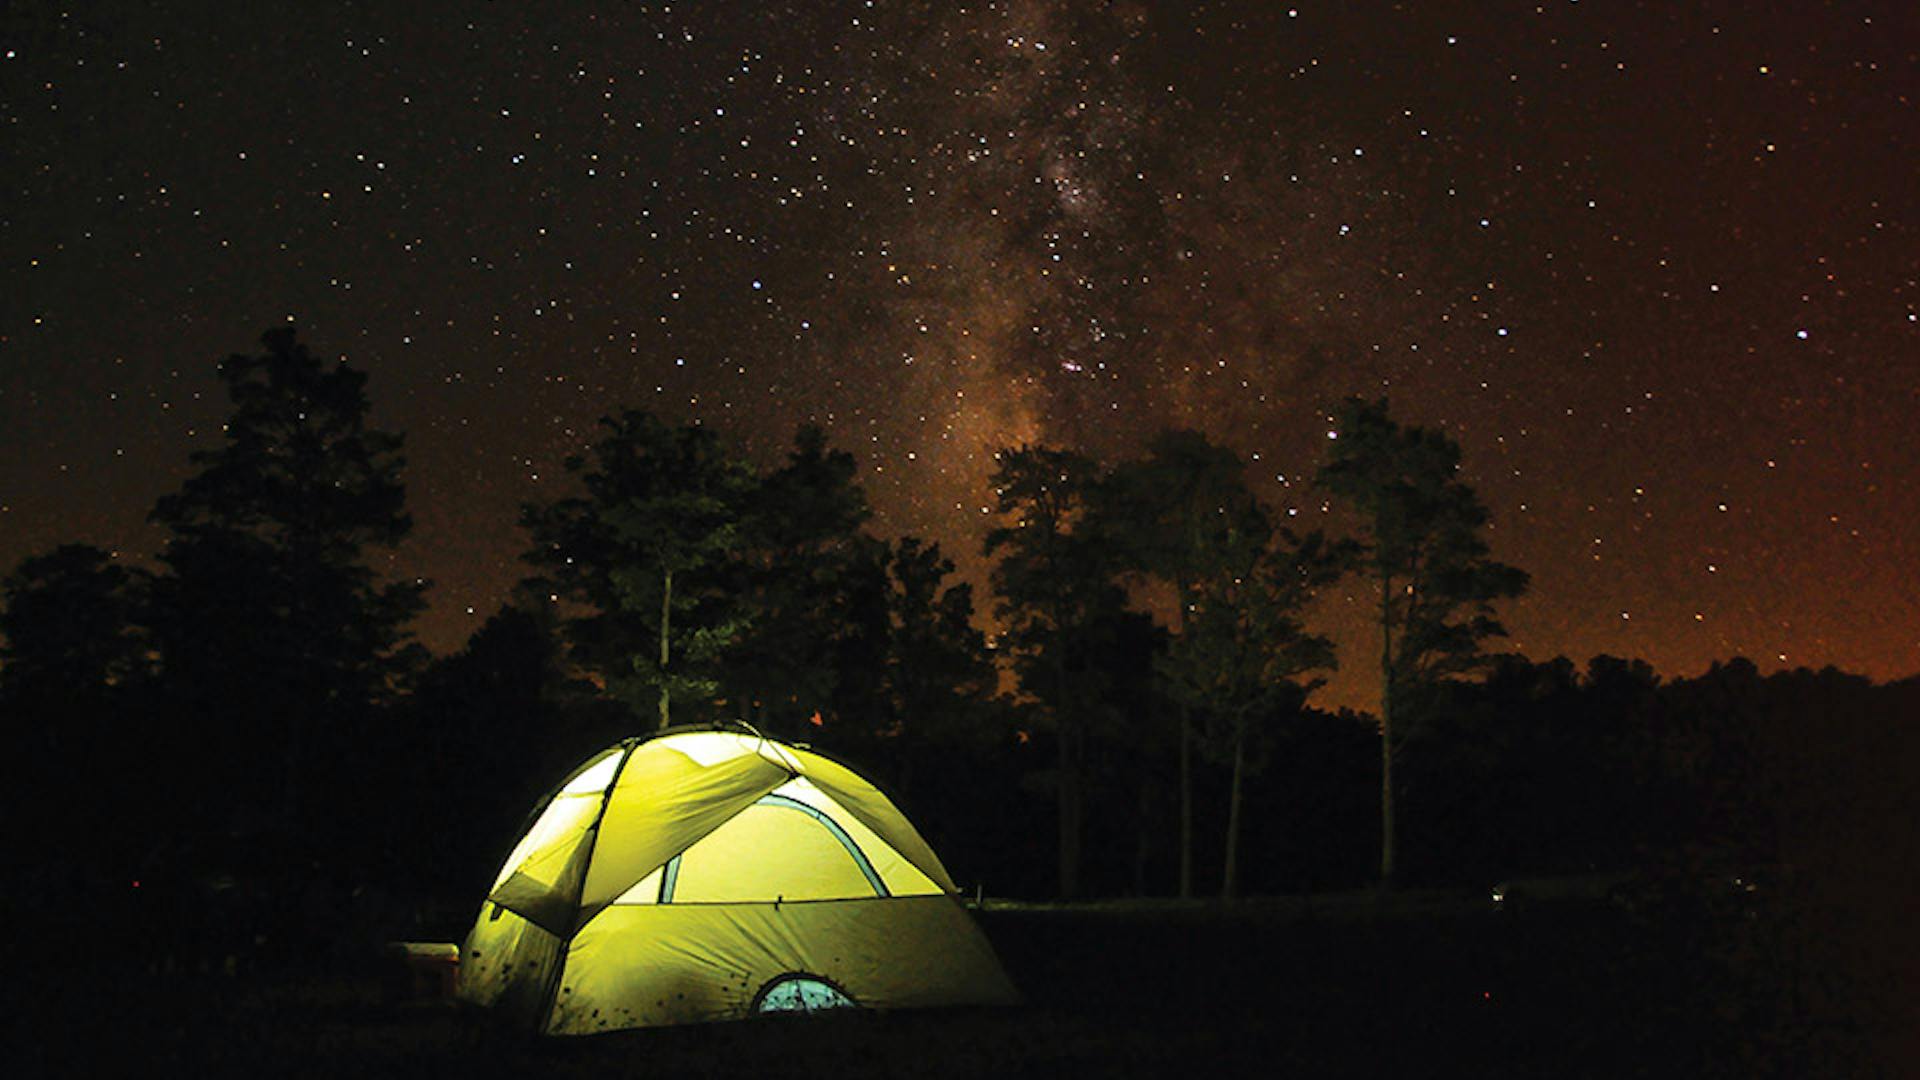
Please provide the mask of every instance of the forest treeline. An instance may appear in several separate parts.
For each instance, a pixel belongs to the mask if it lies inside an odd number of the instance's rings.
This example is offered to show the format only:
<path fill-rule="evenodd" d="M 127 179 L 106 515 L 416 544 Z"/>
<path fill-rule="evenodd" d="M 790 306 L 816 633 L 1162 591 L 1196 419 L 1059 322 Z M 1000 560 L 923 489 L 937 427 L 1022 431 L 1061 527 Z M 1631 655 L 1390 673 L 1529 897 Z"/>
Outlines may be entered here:
<path fill-rule="evenodd" d="M 1830 669 L 1765 675 L 1738 658 L 1689 679 L 1665 679 L 1637 660 L 1533 661 L 1499 651 L 1498 605 L 1526 589 L 1526 574 L 1497 561 L 1485 542 L 1487 511 L 1460 477 L 1460 449 L 1441 433 L 1398 424 L 1383 401 L 1346 401 L 1313 482 L 1355 524 L 1351 536 L 1296 531 L 1250 490 L 1235 452 L 1194 431 L 1161 432 L 1136 458 L 1107 464 L 1062 447 L 1005 447 L 995 462 L 990 596 L 976 597 L 937 542 L 874 535 L 854 459 L 805 427 L 779 462 L 756 466 L 711 429 L 620 411 L 567 467 L 572 495 L 524 507 L 527 578 L 457 653 L 433 658 L 409 637 L 429 584 L 383 579 L 376 556 L 408 535 L 401 436 L 370 427 L 364 374 L 315 357 L 283 328 L 218 367 L 232 406 L 222 445 L 193 454 L 191 475 L 151 510 L 167 540 L 145 568 L 76 542 L 24 559 L 0 584 L 0 702 L 11 743 L 3 798 L 17 861 L 55 888 L 82 890 L 208 875 L 292 875 L 477 899 L 538 796 L 594 748 L 666 725 L 735 722 L 837 754 L 894 793 L 962 882 L 1000 894 L 1048 896 L 1294 893 L 1385 881 L 1443 885 L 1676 864 L 1705 872 L 1789 866 L 1830 878 L 1897 873 L 1888 857 L 1920 848 L 1907 782 L 1920 758 L 1920 679 L 1884 685 Z M 1373 598 L 1378 647 L 1343 657 L 1312 623 L 1312 598 L 1339 583 Z M 1380 716 L 1317 708 L 1313 695 L 1337 663 L 1373 673 L 1382 689 Z"/>

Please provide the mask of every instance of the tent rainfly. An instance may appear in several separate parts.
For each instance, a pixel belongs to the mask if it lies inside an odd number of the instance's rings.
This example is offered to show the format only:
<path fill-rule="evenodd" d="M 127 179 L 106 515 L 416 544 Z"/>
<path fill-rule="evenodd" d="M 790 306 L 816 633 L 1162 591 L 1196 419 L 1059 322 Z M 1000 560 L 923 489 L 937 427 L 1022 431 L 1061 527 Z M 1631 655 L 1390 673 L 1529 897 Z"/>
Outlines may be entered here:
<path fill-rule="evenodd" d="M 592 756 L 543 803 L 498 876 L 462 951 L 459 994 L 464 1000 L 504 1009 L 543 1033 L 575 1034 L 850 1005 L 879 1008 L 1012 1003 L 1018 998 L 984 937 L 959 902 L 955 886 L 933 852 L 895 806 L 868 781 L 817 753 L 752 734 L 707 729 L 629 740 Z"/>

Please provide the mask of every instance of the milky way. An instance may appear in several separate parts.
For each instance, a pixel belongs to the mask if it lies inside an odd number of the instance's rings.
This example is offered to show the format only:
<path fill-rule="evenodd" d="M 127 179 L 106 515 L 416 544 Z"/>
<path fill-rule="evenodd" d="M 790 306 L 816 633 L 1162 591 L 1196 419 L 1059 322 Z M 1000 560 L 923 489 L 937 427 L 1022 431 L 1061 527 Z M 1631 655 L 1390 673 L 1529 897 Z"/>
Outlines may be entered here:
<path fill-rule="evenodd" d="M 290 319 L 314 348 L 368 370 L 379 424 L 406 431 L 415 532 L 389 569 L 436 582 L 422 637 L 450 649 L 503 601 L 520 571 L 517 505 L 564 491 L 563 459 L 593 439 L 595 417 L 628 405 L 721 428 L 766 462 L 808 421 L 859 457 L 880 532 L 939 538 L 976 578 L 995 448 L 1044 440 L 1119 459 L 1165 425 L 1199 426 L 1242 453 L 1261 492 L 1295 525 L 1340 524 L 1308 482 L 1342 396 L 1386 394 L 1402 419 L 1442 427 L 1465 447 L 1467 473 L 1494 512 L 1496 553 L 1533 573 L 1534 590 L 1508 612 L 1516 644 L 1530 655 L 1619 653 L 1679 675 L 1740 652 L 1771 666 L 1836 664 L 1885 678 L 1920 670 L 1920 455 L 1915 28 L 1907 4 L 1790 14 L 1731 5 L 1015 3 L 619 5 L 597 15 L 481 5 L 275 5 L 66 15 L 9 10 L 0 73 L 6 199 L 0 205 L 0 563 L 73 539 L 144 558 L 156 543 L 144 513 L 220 435 L 215 361 Z M 1364 646 L 1362 601 L 1335 594 L 1322 615 L 1350 647 Z M 1366 700 L 1351 676 L 1335 696 Z"/>

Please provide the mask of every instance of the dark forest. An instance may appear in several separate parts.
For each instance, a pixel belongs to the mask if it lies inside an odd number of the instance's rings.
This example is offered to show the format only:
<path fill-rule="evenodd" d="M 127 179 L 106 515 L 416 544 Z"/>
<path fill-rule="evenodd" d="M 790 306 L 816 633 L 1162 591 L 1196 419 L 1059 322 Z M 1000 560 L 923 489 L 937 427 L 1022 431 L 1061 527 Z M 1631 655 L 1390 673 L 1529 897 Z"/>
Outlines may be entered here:
<path fill-rule="evenodd" d="M 223 446 L 194 455 L 190 476 L 151 510 L 168 539 L 152 564 L 133 564 L 77 540 L 25 559 L 5 577 L 0 700 L 12 742 L 5 788 L 22 916 L 99 919 L 99 944 L 127 969 L 251 978 L 354 962 L 383 940 L 449 925 L 478 901 L 529 806 L 592 750 L 667 726 L 731 724 L 823 750 L 876 779 L 917 823 L 969 894 L 1027 901 L 1166 897 L 1248 902 L 1319 895 L 1479 896 L 1502 910 L 1576 897 L 1745 980 L 1743 994 L 1791 993 L 1769 1022 L 1830 1023 L 1869 1033 L 1897 1020 L 1886 986 L 1909 986 L 1920 940 L 1904 917 L 1916 888 L 1920 680 L 1881 684 L 1831 668 L 1765 674 L 1738 656 L 1683 678 L 1622 657 L 1532 659 L 1503 650 L 1499 605 L 1527 589 L 1526 572 L 1495 560 L 1478 495 L 1459 479 L 1460 448 L 1441 433 L 1397 424 L 1386 401 L 1347 400 L 1314 482 L 1348 508 L 1349 533 L 1296 533 L 1246 487 L 1242 460 L 1198 431 L 1167 430 L 1139 458 L 1108 463 L 1064 447 L 1005 447 L 992 482 L 991 595 L 977 597 L 936 542 L 875 534 L 855 460 L 806 427 L 772 466 L 755 465 L 714 431 L 630 410 L 609 415 L 590 451 L 568 462 L 570 494 L 523 508 L 525 580 L 461 650 L 434 657 L 409 637 L 430 582 L 383 579 L 374 554 L 408 534 L 403 435 L 370 425 L 368 378 L 344 362 L 323 362 L 284 328 L 218 368 L 231 408 Z M 1380 652 L 1342 656 L 1315 628 L 1313 598 L 1346 580 L 1378 597 Z M 1314 693 L 1340 664 L 1377 670 L 1389 716 L 1318 707 Z"/>

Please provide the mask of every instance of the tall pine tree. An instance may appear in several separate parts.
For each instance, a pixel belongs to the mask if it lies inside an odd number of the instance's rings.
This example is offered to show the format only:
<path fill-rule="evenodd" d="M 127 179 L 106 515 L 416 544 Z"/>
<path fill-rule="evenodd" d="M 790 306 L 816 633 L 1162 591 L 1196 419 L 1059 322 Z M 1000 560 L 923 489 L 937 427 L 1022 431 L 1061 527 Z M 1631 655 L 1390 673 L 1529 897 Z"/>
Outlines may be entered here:
<path fill-rule="evenodd" d="M 1183 634 L 1196 610 L 1203 582 L 1223 574 L 1230 549 L 1264 537 L 1268 529 L 1255 498 L 1245 484 L 1243 464 L 1231 450 L 1213 443 L 1198 431 L 1166 430 L 1155 436 L 1145 457 L 1119 466 L 1098 493 L 1099 516 L 1117 558 L 1127 570 L 1158 581 L 1171 590 L 1177 612 L 1176 627 Z M 1193 895 L 1193 715 L 1196 699 L 1191 695 L 1171 694 L 1177 710 L 1179 791 L 1178 890 L 1182 898 Z"/>
<path fill-rule="evenodd" d="M 324 362 L 296 340 L 294 328 L 280 327 L 262 335 L 263 354 L 229 356 L 217 369 L 233 407 L 220 447 L 193 453 L 194 472 L 176 492 L 160 499 L 151 517 L 170 532 L 152 588 L 152 620 L 162 691 L 181 725 L 199 729 L 192 757 L 207 768 L 211 799 L 230 793 L 240 809 L 276 816 L 290 828 L 320 823 L 341 791 L 333 784 L 316 799 L 315 785 L 350 759 L 345 742 L 394 689 L 396 679 L 418 654 L 407 646 L 406 624 L 420 610 L 423 582 L 384 582 L 368 562 L 368 548 L 394 548 L 408 532 L 400 435 L 369 427 L 365 374 L 340 361 Z"/>
<path fill-rule="evenodd" d="M 1238 892 L 1240 823 L 1247 777 L 1252 770 L 1256 725 L 1277 716 L 1297 714 L 1312 691 L 1325 682 L 1312 674 L 1335 666 L 1332 642 L 1307 630 L 1301 614 L 1316 590 L 1340 578 L 1349 552 L 1344 545 L 1329 545 L 1318 532 L 1302 538 L 1284 531 L 1274 536 L 1257 517 L 1211 541 L 1189 593 L 1191 605 L 1159 666 L 1169 694 L 1183 706 L 1206 714 L 1213 722 L 1212 748 L 1230 767 L 1227 821 L 1223 845 L 1222 896 L 1231 899 Z"/>
<path fill-rule="evenodd" d="M 1491 518 L 1471 487 L 1459 479 L 1460 446 L 1437 430 L 1400 426 L 1389 416 L 1385 400 L 1371 401 L 1347 400 L 1338 413 L 1330 456 L 1318 472 L 1317 483 L 1352 508 L 1359 516 L 1365 545 L 1363 564 L 1371 574 L 1378 598 L 1377 618 L 1381 631 L 1381 882 L 1391 886 L 1396 869 L 1393 774 L 1396 732 L 1414 715 L 1425 694 L 1441 681 L 1480 669 L 1489 661 L 1482 643 L 1506 633 L 1494 615 L 1494 602 L 1523 594 L 1529 581 L 1524 571 L 1493 560 L 1483 535 Z"/>
<path fill-rule="evenodd" d="M 758 485 L 743 518 L 737 572 L 730 586 L 753 613 L 739 638 L 727 651 L 720 679 L 737 715 L 758 724 L 792 727 L 818 712 L 829 712 L 848 674 L 839 659 L 846 648 L 864 553 L 874 543 L 859 531 L 871 514 L 850 453 L 830 449 L 820 427 L 802 426 L 784 463 L 757 481 Z"/>
<path fill-rule="evenodd" d="M 991 574 L 997 608 L 1023 691 L 1039 703 L 1052 726 L 1056 745 L 1055 785 L 1058 809 L 1058 872 L 1061 897 L 1072 899 L 1079 891 L 1085 810 L 1088 745 L 1101 716 L 1103 658 L 1111 643 L 1101 638 L 1124 606 L 1124 596 L 1114 584 L 1109 551 L 1088 526 L 1090 496 L 1102 478 L 1098 464 L 1083 455 L 1040 446 L 1001 451 L 994 481 L 1000 523 L 985 537 L 986 554 L 999 558 Z"/>
<path fill-rule="evenodd" d="M 566 469 L 582 480 L 586 494 L 524 507 L 523 521 L 534 541 L 526 559 L 542 570 L 547 589 L 581 609 L 567 626 L 575 661 L 604 680 L 607 689 L 639 713 L 653 711 L 660 729 L 672 723 L 675 703 L 695 712 L 719 693 L 718 661 L 746 624 L 747 614 L 727 581 L 737 573 L 743 523 L 756 488 L 756 475 L 709 429 L 693 425 L 673 426 L 647 413 L 631 410 L 601 421 L 608 433 L 586 454 L 568 459 Z"/>

